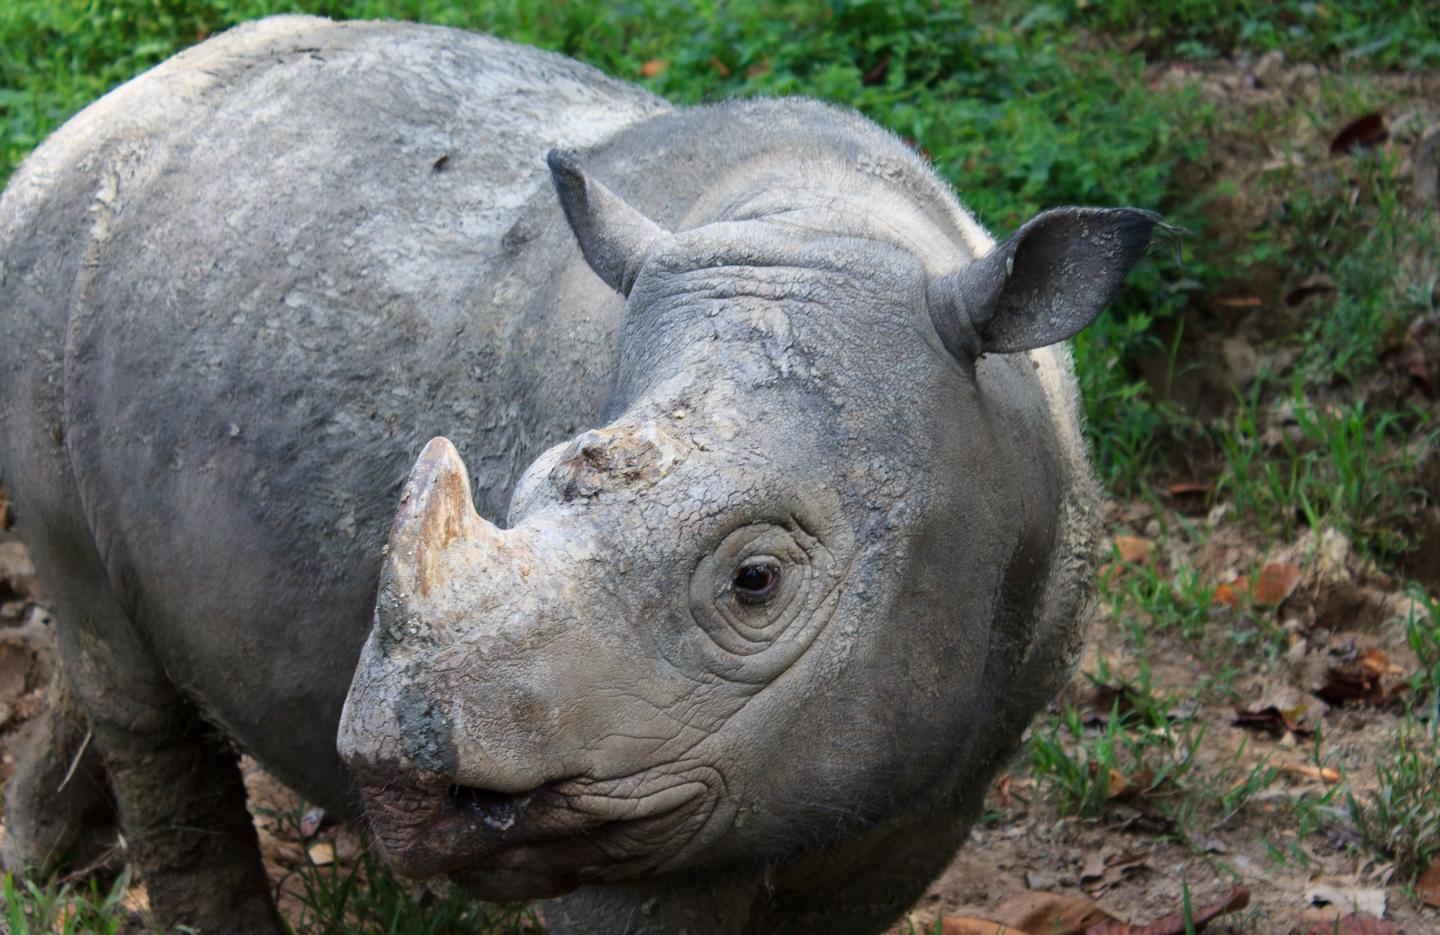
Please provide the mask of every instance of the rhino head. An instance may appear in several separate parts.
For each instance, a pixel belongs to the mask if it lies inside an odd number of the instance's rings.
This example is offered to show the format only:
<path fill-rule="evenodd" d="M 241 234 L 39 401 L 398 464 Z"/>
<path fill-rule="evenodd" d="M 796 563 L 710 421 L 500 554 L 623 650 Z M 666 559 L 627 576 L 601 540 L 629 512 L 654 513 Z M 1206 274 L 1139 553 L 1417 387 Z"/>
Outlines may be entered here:
<path fill-rule="evenodd" d="M 396 869 L 413 876 L 446 875 L 486 899 L 557 895 L 586 883 L 773 860 L 881 825 L 907 802 L 980 781 L 1049 692 L 1073 642 L 1045 618 L 1062 565 L 1086 566 L 1059 541 L 1067 478 L 1065 443 L 1023 351 L 1065 340 L 1094 319 L 1147 248 L 1155 218 L 1144 211 L 1063 208 L 1041 214 L 981 258 L 938 275 L 895 239 L 741 210 L 681 232 L 662 230 L 558 152 L 549 161 L 565 215 L 593 272 L 626 298 L 611 422 L 548 450 L 517 481 L 505 529 L 477 515 L 465 466 L 448 440 L 433 439 L 414 466 L 390 535 L 372 630 L 346 702 L 338 741 L 380 845 Z"/>

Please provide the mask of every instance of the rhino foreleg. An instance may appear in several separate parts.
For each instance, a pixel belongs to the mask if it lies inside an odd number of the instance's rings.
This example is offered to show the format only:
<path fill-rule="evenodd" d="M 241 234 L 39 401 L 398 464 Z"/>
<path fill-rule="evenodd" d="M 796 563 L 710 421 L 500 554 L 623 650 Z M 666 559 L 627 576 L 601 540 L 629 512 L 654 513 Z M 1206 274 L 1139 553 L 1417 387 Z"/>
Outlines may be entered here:
<path fill-rule="evenodd" d="M 135 729 L 112 723 L 96 726 L 108 773 L 117 793 L 133 859 L 140 869 L 159 922 L 170 927 L 186 926 L 204 933 L 280 933 L 284 930 L 271 898 L 235 752 L 228 742 L 187 708 L 176 704 L 164 712 L 164 723 Z"/>
<path fill-rule="evenodd" d="M 82 870 L 99 864 L 117 849 L 117 817 L 97 748 L 80 704 L 62 670 L 57 668 L 48 692 L 47 705 L 20 754 L 17 770 L 6 786 L 4 866 L 13 873 L 45 877 L 61 870 Z"/>
<path fill-rule="evenodd" d="M 11 795 L 42 799 L 58 769 L 93 770 L 97 752 L 116 802 L 129 855 L 141 872 L 157 922 L 166 930 L 187 926 L 197 932 L 277 935 L 284 930 L 270 894 L 235 752 L 230 743 L 200 718 L 193 704 L 174 686 L 114 592 L 87 529 L 58 522 L 34 530 L 31 547 L 38 567 L 53 584 L 56 615 L 67 624 L 60 632 L 61 667 L 73 692 L 61 690 L 49 727 L 50 750 L 28 769 L 29 788 L 23 785 Z M 75 734 L 80 723 L 88 723 L 89 741 L 80 753 Z M 35 805 L 42 813 L 64 808 L 63 800 Z M 77 781 L 73 774 L 65 792 Z"/>

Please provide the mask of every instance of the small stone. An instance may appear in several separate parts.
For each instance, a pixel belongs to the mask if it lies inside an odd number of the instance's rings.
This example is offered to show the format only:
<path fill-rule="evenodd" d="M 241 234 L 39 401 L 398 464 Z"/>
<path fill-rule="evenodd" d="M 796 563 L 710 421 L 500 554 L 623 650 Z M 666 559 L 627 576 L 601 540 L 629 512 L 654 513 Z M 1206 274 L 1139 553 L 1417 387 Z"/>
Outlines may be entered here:
<path fill-rule="evenodd" d="M 334 863 L 335 857 L 334 846 L 328 842 L 318 842 L 309 846 L 307 853 L 311 863 L 315 866 L 327 866 Z"/>

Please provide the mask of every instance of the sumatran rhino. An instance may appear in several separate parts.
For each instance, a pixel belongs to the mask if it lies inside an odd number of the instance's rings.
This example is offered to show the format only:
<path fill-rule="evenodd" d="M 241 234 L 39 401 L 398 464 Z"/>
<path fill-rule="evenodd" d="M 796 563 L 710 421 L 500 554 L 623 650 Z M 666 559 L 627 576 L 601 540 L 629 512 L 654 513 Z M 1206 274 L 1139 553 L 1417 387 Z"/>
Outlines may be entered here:
<path fill-rule="evenodd" d="M 1097 542 L 1096 492 L 1077 427 L 1076 394 L 1064 341 L 1094 319 L 1147 248 L 1156 217 L 1134 209 L 1059 208 L 1038 215 L 997 245 L 907 146 L 854 113 L 797 98 L 680 109 L 561 57 L 462 32 L 410 25 L 276 18 L 238 28 L 178 56 L 88 107 L 30 156 L 0 201 L 0 394 L 4 473 L 57 611 L 64 682 L 8 796 L 8 866 L 46 867 L 104 831 L 107 783 L 159 919 L 209 932 L 280 932 L 247 810 L 236 751 L 245 751 L 316 804 L 364 812 L 383 856 L 404 875 L 449 877 L 482 899 L 548 898 L 547 923 L 559 932 L 878 932 L 913 902 L 961 843 L 992 775 L 1063 678 L 1078 643 Z"/>

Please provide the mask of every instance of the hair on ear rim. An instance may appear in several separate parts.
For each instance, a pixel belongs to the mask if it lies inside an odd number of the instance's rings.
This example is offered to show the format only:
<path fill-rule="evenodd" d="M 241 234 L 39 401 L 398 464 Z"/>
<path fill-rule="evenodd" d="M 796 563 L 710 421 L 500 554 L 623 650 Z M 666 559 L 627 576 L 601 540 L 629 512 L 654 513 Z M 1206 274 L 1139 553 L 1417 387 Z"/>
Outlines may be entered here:
<path fill-rule="evenodd" d="M 1041 212 L 986 254 L 956 271 L 937 278 L 930 286 L 932 319 L 944 345 L 956 356 L 974 358 L 986 353 L 1018 353 L 1067 340 L 1094 321 L 1118 291 L 1129 271 L 1146 255 L 1157 231 L 1174 235 L 1182 232 L 1153 212 L 1132 208 L 1096 208 L 1060 207 Z"/>

